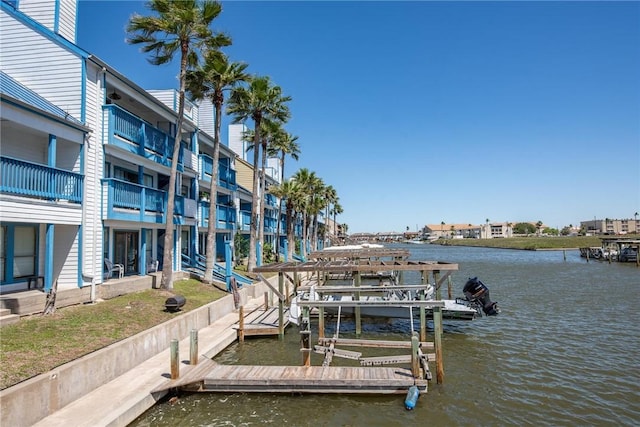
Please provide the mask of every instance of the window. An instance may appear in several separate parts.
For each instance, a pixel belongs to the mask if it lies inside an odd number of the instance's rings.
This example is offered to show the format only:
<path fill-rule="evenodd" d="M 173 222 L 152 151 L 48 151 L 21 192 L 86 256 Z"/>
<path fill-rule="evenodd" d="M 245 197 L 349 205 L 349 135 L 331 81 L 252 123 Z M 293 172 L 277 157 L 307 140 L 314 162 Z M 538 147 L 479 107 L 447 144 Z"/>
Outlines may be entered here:
<path fill-rule="evenodd" d="M 146 252 L 145 250 L 146 256 L 146 260 L 148 264 L 153 258 L 153 230 L 149 229 L 145 230 Z"/>
<path fill-rule="evenodd" d="M 0 281 L 3 283 L 13 283 L 21 280 L 14 280 L 36 275 L 37 271 L 38 227 L 33 225 L 23 225 L 3 224 L 0 228 Z"/>
<path fill-rule="evenodd" d="M 114 169 L 114 177 L 117 179 L 136 184 L 138 184 L 138 179 L 139 173 L 132 171 L 116 166 Z M 153 188 L 153 176 L 148 174 L 143 174 L 143 184 L 144 186 Z"/>

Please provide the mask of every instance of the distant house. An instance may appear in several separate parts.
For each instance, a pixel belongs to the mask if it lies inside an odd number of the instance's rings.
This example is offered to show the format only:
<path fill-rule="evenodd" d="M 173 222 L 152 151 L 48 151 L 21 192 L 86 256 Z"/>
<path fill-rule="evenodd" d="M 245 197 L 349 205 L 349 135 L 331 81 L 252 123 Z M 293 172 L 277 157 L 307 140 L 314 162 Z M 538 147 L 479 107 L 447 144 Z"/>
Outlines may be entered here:
<path fill-rule="evenodd" d="M 594 219 L 580 222 L 580 229 L 585 233 L 590 234 L 619 235 L 640 233 L 640 220 L 636 218 L 634 219 Z"/>
<path fill-rule="evenodd" d="M 481 225 L 465 224 L 439 224 L 430 224 L 425 226 L 422 233 L 427 236 L 431 241 L 439 238 L 477 238 L 479 239 L 513 237 L 513 231 L 511 223 L 489 223 Z"/>

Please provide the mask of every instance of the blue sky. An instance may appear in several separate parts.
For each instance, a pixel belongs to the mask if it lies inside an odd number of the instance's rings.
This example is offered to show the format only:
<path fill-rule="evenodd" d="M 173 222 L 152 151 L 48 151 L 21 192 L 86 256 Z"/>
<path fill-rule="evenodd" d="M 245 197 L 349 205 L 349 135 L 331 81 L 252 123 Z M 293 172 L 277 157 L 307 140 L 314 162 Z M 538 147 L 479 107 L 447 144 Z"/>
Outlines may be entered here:
<path fill-rule="evenodd" d="M 230 35 L 234 45 L 225 50 L 233 60 L 247 62 L 251 73 L 268 76 L 293 98 L 287 131 L 299 136 L 300 161 L 286 160 L 286 175 L 306 167 L 336 189 L 345 212 L 337 220 L 349 225 L 349 232 L 401 231 L 431 224 L 538 221 L 557 228 L 595 218 L 632 218 L 640 209 L 640 2 L 464 2 L 394 1 L 270 2 L 227 1 L 213 27 Z M 145 89 L 177 88 L 178 63 L 152 67 L 138 47 L 125 44 L 125 27 L 132 13 L 149 14 L 143 2 L 81 0 L 79 6 L 78 45 L 99 57 Z"/>

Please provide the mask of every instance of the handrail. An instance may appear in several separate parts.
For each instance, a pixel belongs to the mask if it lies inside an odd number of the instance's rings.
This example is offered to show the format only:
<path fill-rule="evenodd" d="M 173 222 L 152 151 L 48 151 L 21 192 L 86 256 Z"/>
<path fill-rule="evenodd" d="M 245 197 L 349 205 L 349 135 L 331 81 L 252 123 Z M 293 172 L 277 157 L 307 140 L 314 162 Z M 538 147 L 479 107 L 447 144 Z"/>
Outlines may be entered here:
<path fill-rule="evenodd" d="M 65 170 L 3 156 L 0 156 L 0 192 L 9 193 L 51 200 L 67 200 L 71 202 L 82 203 L 83 175 Z"/>

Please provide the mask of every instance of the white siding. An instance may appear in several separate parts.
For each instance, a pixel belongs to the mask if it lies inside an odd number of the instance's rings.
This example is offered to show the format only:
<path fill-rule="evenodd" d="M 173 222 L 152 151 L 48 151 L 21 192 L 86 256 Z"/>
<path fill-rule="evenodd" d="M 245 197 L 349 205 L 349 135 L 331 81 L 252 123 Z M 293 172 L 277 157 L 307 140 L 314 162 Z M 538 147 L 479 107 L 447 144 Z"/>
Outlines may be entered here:
<path fill-rule="evenodd" d="M 75 43 L 76 37 L 76 22 L 77 4 L 76 0 L 60 0 L 59 18 L 58 31 L 60 35 L 66 38 L 66 39 Z"/>
<path fill-rule="evenodd" d="M 148 90 L 147 92 L 153 96 L 166 106 L 177 113 L 178 111 L 178 92 L 173 89 L 168 89 L 166 90 Z M 188 100 L 185 100 L 185 118 L 194 124 L 198 124 L 198 116 L 199 114 L 197 106 Z"/>
<path fill-rule="evenodd" d="M 213 105 L 211 101 L 207 99 L 200 101 L 199 108 L 198 126 L 201 130 L 205 132 L 211 136 L 214 136 L 215 132 L 214 113 L 214 109 Z"/>
<path fill-rule="evenodd" d="M 44 135 L 43 140 L 47 142 L 48 138 L 46 135 L 51 134 L 55 135 L 60 139 L 65 139 L 76 143 L 81 144 L 83 140 L 83 132 L 61 123 L 46 118 L 40 115 L 32 113 L 24 109 L 15 107 L 8 104 L 2 104 L 2 114 L 3 120 L 11 121 L 32 129 L 40 135 Z M 4 133 L 7 129 L 6 122 L 3 122 L 2 132 L 2 151 L 5 149 L 4 145 L 9 141 L 13 141 L 20 144 L 25 135 L 22 131 L 18 138 L 9 139 Z"/>
<path fill-rule="evenodd" d="M 45 223 L 75 225 L 80 225 L 82 209 L 79 204 L 65 203 L 53 203 L 10 196 L 0 195 L 0 204 L 2 207 L 2 221 L 21 223 Z"/>
<path fill-rule="evenodd" d="M 51 0 L 18 0 L 18 9 L 52 31 L 54 30 L 55 14 L 55 1 Z"/>
<path fill-rule="evenodd" d="M 46 141 L 41 136 L 25 133 L 15 128 L 8 128 L 2 127 L 2 155 L 26 161 L 43 165 L 47 165 L 47 148 Z"/>
<path fill-rule="evenodd" d="M 248 155 L 246 152 L 246 148 L 247 144 L 242 139 L 243 132 L 245 132 L 246 128 L 244 124 L 233 124 L 228 126 L 228 145 L 242 160 L 248 161 Z"/>
<path fill-rule="evenodd" d="M 86 90 L 87 95 L 86 116 L 86 125 L 95 131 L 89 135 L 88 142 L 85 148 L 85 171 L 83 201 L 83 268 L 84 280 L 90 280 L 94 276 L 98 284 L 102 282 L 102 253 L 103 241 L 101 216 L 102 212 L 102 202 L 101 197 L 102 193 L 101 180 L 103 176 L 103 152 L 102 101 L 104 97 L 104 91 L 102 87 L 102 69 L 89 61 L 87 68 Z"/>
<path fill-rule="evenodd" d="M 0 10 L 0 25 L 2 32 L 0 39 L 0 68 L 19 82 L 34 91 L 72 115 L 77 119 L 81 119 L 82 75 L 82 59 L 38 33 L 29 28 L 5 12 Z"/>
<path fill-rule="evenodd" d="M 54 253 L 53 278 L 58 280 L 58 290 L 77 288 L 78 266 L 79 261 L 78 256 L 78 227 L 66 226 L 55 226 L 54 233 Z M 44 232 L 40 241 L 44 243 L 45 239 Z M 44 262 L 39 262 L 42 267 Z M 42 228 L 47 229 L 43 226 Z"/>

